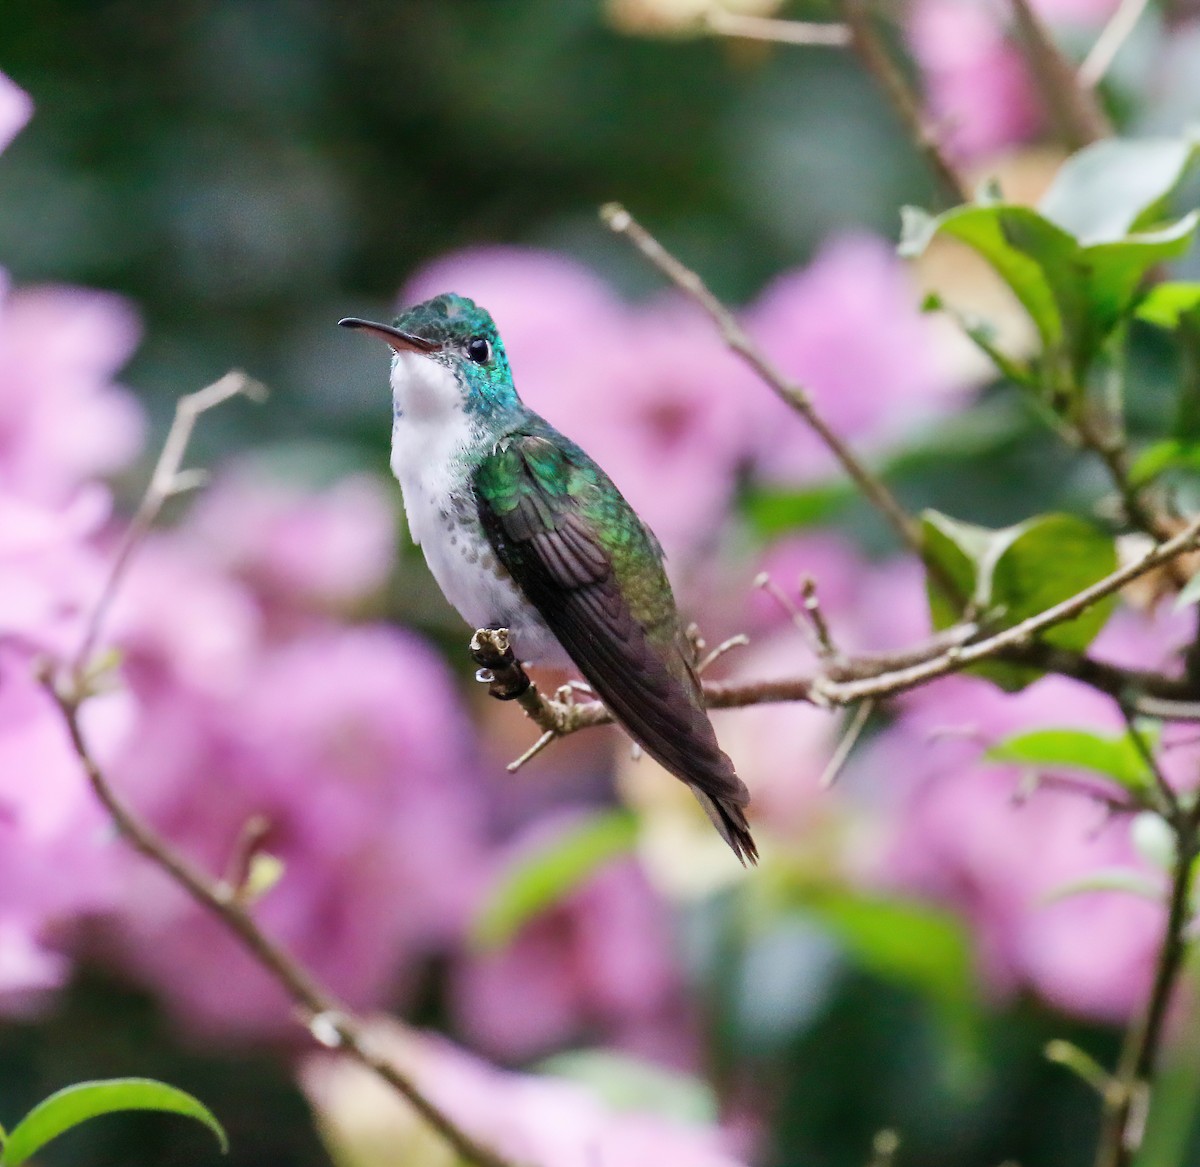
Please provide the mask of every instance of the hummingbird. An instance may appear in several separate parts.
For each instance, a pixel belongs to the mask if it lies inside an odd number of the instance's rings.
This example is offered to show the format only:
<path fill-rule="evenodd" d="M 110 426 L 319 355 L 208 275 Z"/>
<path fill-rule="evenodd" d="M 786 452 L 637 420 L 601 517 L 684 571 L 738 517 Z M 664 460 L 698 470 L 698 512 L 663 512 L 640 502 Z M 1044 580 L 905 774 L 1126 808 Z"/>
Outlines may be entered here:
<path fill-rule="evenodd" d="M 758 860 L 745 815 L 750 793 L 718 744 L 656 537 L 593 458 L 521 401 L 499 331 L 489 313 L 469 299 L 450 292 L 409 307 L 390 325 L 346 317 L 339 324 L 379 338 L 392 348 L 390 379 L 393 401 L 391 468 L 399 481 L 412 539 L 422 547 L 429 568 L 446 597 L 472 628 L 508 627 L 514 651 L 524 661 L 577 668 L 617 722 L 644 751 L 687 785 L 742 864 Z"/>

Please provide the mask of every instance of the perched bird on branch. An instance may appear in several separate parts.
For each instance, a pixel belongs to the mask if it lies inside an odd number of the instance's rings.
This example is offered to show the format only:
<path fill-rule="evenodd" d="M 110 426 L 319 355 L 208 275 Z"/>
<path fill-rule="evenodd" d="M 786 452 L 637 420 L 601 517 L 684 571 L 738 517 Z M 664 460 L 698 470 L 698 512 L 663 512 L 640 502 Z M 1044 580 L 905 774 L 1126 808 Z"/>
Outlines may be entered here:
<path fill-rule="evenodd" d="M 339 323 L 380 338 L 393 349 L 390 381 L 393 394 L 392 468 L 401 486 L 410 529 L 443 593 L 472 627 L 506 627 L 519 659 L 563 665 L 574 664 L 635 743 L 690 787 L 720 834 L 744 864 L 758 858 L 744 812 L 750 795 L 716 740 L 657 540 L 601 468 L 580 448 L 520 401 L 500 336 L 489 313 L 465 297 L 447 293 L 410 308 L 390 326 L 349 317 Z"/>

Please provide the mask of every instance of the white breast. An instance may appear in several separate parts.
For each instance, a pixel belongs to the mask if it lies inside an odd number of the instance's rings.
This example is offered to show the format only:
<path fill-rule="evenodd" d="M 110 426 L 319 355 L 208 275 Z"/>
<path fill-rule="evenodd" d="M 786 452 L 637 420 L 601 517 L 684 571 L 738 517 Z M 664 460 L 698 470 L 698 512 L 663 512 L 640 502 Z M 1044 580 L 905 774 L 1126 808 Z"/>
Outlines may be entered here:
<path fill-rule="evenodd" d="M 452 499 L 461 495 L 466 485 L 464 461 L 475 434 L 464 409 L 461 389 L 451 369 L 435 360 L 420 354 L 396 354 L 391 375 L 394 410 L 391 467 L 401 486 L 410 531 L 415 543 L 422 545 L 444 525 L 443 514 Z"/>
<path fill-rule="evenodd" d="M 409 528 L 415 543 L 421 545 L 429 568 L 445 596 L 473 628 L 502 624 L 512 630 L 515 649 L 524 660 L 565 658 L 553 635 L 503 571 L 498 571 L 496 558 L 474 513 L 469 483 L 472 447 L 482 439 L 464 411 L 462 392 L 452 371 L 435 360 L 416 354 L 397 354 L 391 376 L 394 402 L 391 467 L 401 486 Z"/>

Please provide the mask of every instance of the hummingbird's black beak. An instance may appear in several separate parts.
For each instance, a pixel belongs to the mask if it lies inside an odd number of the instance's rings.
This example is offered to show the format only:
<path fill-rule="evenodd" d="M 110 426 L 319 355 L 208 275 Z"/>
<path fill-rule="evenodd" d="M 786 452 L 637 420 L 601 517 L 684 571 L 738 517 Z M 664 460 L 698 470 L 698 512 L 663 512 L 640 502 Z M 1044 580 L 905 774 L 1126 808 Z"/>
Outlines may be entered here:
<path fill-rule="evenodd" d="M 391 326 L 356 318 L 344 318 L 338 322 L 340 326 L 363 331 L 375 335 L 397 352 L 412 352 L 427 354 L 439 351 L 443 346 L 439 343 L 401 331 Z"/>

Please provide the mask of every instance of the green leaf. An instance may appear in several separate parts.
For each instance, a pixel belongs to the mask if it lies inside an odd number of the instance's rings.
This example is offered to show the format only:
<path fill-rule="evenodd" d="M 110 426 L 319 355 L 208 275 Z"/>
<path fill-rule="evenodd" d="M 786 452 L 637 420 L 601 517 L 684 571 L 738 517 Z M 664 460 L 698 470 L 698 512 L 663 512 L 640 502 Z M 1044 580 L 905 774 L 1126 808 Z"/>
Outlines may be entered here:
<path fill-rule="evenodd" d="M 1151 288 L 1138 304 L 1135 314 L 1138 318 L 1165 329 L 1174 329 L 1178 327 L 1183 317 L 1200 309 L 1200 282 L 1166 281 Z"/>
<path fill-rule="evenodd" d="M 818 904 L 818 915 L 835 933 L 860 966 L 890 979 L 897 979 L 925 987 L 944 997 L 957 998 L 964 994 L 972 980 L 970 949 L 961 923 L 946 913 L 915 902 L 865 899 L 847 896 Z"/>
<path fill-rule="evenodd" d="M 819 897 L 810 905 L 819 920 L 835 935 L 856 965 L 886 980 L 908 985 L 939 1003 L 955 1026 L 973 1016 L 974 968 L 970 944 L 964 924 L 948 912 L 912 901 L 837 894 Z"/>
<path fill-rule="evenodd" d="M 215 1135 L 224 1154 L 228 1149 L 228 1141 L 223 1128 L 210 1111 L 194 1097 L 179 1089 L 151 1079 L 126 1078 L 84 1082 L 68 1087 L 53 1094 L 34 1107 L 10 1133 L 0 1154 L 0 1167 L 19 1167 L 50 1141 L 82 1122 L 101 1115 L 122 1111 L 141 1110 L 169 1112 L 193 1118 L 207 1126 Z"/>
<path fill-rule="evenodd" d="M 933 510 L 926 510 L 922 515 L 922 541 L 927 556 L 938 564 L 954 586 L 955 595 L 948 595 L 931 575 L 926 583 L 933 626 L 939 631 L 952 626 L 962 618 L 966 605 L 987 606 L 987 581 L 990 575 L 989 558 L 997 532 L 958 520 Z"/>
<path fill-rule="evenodd" d="M 1123 317 L 1133 310 L 1140 284 L 1148 271 L 1160 264 L 1178 258 L 1187 252 L 1193 242 L 1200 219 L 1200 212 L 1193 211 L 1176 222 L 1153 232 L 1131 235 L 1121 240 L 1089 246 L 1081 251 L 1081 260 L 1088 272 L 1086 295 L 1093 328 L 1100 336 L 1107 335 Z"/>
<path fill-rule="evenodd" d="M 819 483 L 804 490 L 788 490 L 766 487 L 754 487 L 746 493 L 742 502 L 743 511 L 756 532 L 763 538 L 774 538 L 803 528 L 828 522 L 855 500 L 856 493 L 849 482 Z"/>
<path fill-rule="evenodd" d="M 1114 538 L 1091 523 L 1070 514 L 1044 515 L 1021 525 L 996 562 L 991 579 L 991 603 L 1003 607 L 1003 626 L 1014 625 L 1070 598 L 1115 571 L 1119 563 Z M 1113 595 L 1085 610 L 1077 619 L 1054 626 L 1043 633 L 1043 639 L 1062 648 L 1085 650 L 1104 625 L 1117 600 Z"/>
<path fill-rule="evenodd" d="M 1135 486 L 1147 485 L 1166 471 L 1176 469 L 1190 470 L 1200 473 L 1200 442 L 1175 439 L 1166 439 L 1146 447 L 1134 460 L 1129 473 L 1131 483 Z"/>
<path fill-rule="evenodd" d="M 1110 778 L 1126 789 L 1139 793 L 1152 786 L 1153 778 L 1140 751 L 1129 734 L 1113 737 L 1075 729 L 1041 729 L 1014 735 L 996 744 L 986 751 L 985 757 L 993 761 L 1013 763 L 1043 769 L 1079 769 L 1091 771 Z"/>
<path fill-rule="evenodd" d="M 696 1124 L 715 1122 L 718 1109 L 713 1089 L 701 1079 L 657 1066 L 632 1056 L 608 1050 L 590 1049 L 561 1053 L 544 1060 L 537 1068 L 540 1073 L 568 1079 L 584 1085 L 615 1110 L 651 1113 L 681 1122 Z"/>
<path fill-rule="evenodd" d="M 1042 215 L 1086 244 L 1117 241 L 1151 221 L 1169 194 L 1177 187 L 1195 158 L 1196 142 L 1184 139 L 1107 139 L 1080 150 L 1065 161 L 1038 205 Z"/>
<path fill-rule="evenodd" d="M 967 524 L 930 510 L 923 514 L 923 546 L 956 585 L 960 598 L 971 600 L 991 632 L 1010 627 L 1069 598 L 1117 569 L 1117 554 L 1113 539 L 1086 521 L 1067 514 L 1042 516 L 1019 525 L 995 531 Z M 1107 597 L 1071 621 L 1057 625 L 1042 634 L 1043 641 L 1059 647 L 1082 651 L 1100 631 L 1115 605 L 1115 597 Z M 1038 669 L 996 661 L 984 661 L 966 671 L 988 678 L 1008 690 L 1020 689 L 1042 674 Z M 931 577 L 927 584 L 932 623 L 937 630 L 947 629 L 963 617 L 963 605 L 947 596 Z"/>
<path fill-rule="evenodd" d="M 1042 350 L 1029 373 L 994 347 L 985 331 L 973 336 L 1011 378 L 1041 385 L 1057 411 L 1076 409 L 1090 367 L 1112 333 L 1134 309 L 1142 280 L 1152 267 L 1182 255 L 1192 243 L 1200 218 L 1197 212 L 1154 230 L 1129 233 L 1151 215 L 1140 186 L 1109 214 L 1074 206 L 1064 193 L 1058 194 L 1046 204 L 1061 220 L 1087 230 L 1084 243 L 1047 216 L 1031 208 L 1007 204 L 960 206 L 935 217 L 908 207 L 903 215 L 900 254 L 911 257 L 921 254 L 937 234 L 958 239 L 981 255 L 1005 282 L 1028 313 L 1040 337 Z M 1075 184 L 1071 170 L 1063 184 Z"/>
<path fill-rule="evenodd" d="M 630 849 L 636 840 L 637 828 L 636 818 L 625 810 L 596 813 L 555 838 L 546 846 L 515 864 L 503 877 L 482 907 L 474 922 L 472 933 L 473 943 L 482 948 L 498 948 L 508 943 L 525 924 L 572 892 L 605 863 Z"/>
<path fill-rule="evenodd" d="M 1078 251 L 1077 241 L 1030 208 L 1002 204 L 993 206 L 969 205 L 952 209 L 935 218 L 913 207 L 903 208 L 899 254 L 911 258 L 919 256 L 939 233 L 961 240 L 985 258 L 1009 286 L 1031 318 L 1046 349 L 1056 349 L 1064 342 L 1063 310 L 1055 286 L 1062 285 L 1063 299 L 1072 306 L 1079 297 L 1067 290 Z"/>

